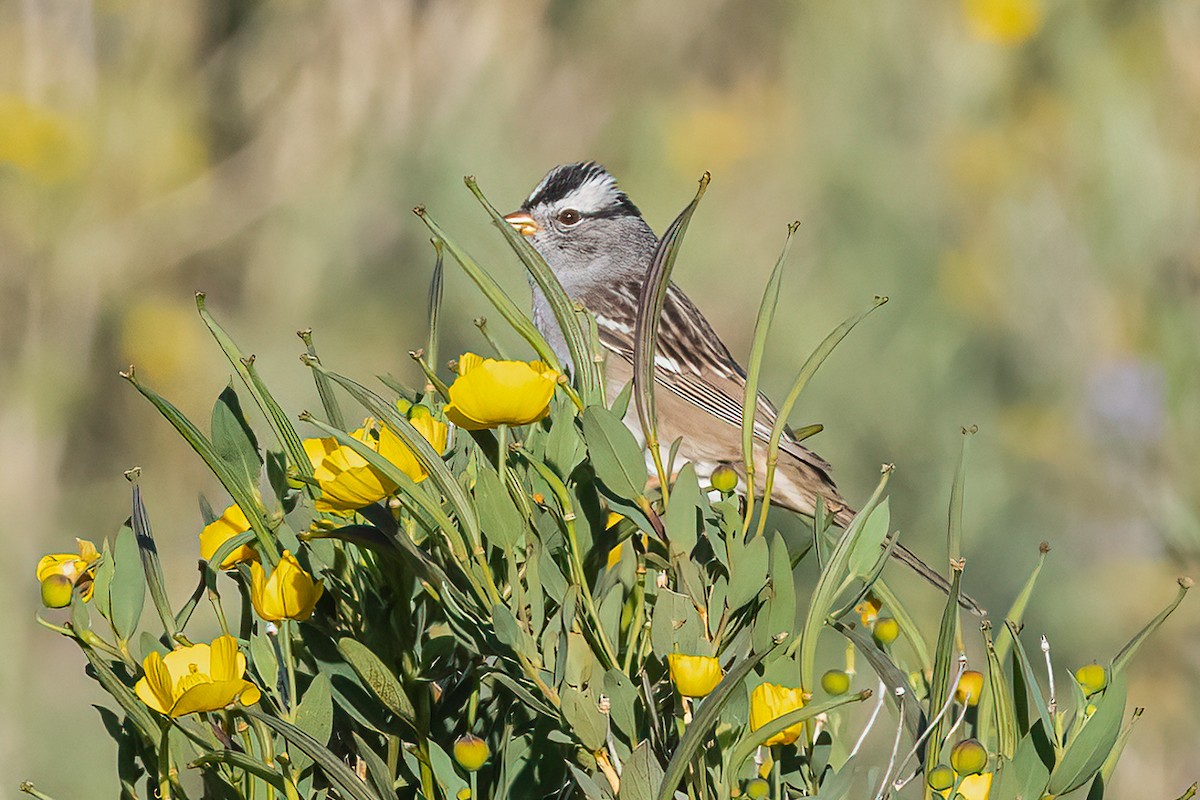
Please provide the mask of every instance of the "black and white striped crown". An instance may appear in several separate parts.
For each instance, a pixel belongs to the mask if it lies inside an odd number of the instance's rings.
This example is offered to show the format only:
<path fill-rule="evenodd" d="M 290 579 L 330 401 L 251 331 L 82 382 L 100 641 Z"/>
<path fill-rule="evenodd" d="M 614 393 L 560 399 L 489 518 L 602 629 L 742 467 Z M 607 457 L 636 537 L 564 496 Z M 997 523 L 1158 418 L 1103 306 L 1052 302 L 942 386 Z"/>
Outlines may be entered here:
<path fill-rule="evenodd" d="M 572 208 L 587 216 L 640 216 L 640 211 L 619 187 L 614 177 L 601 165 L 593 161 L 558 166 L 549 171 L 520 207 L 526 211 L 540 205 L 560 206 Z"/>

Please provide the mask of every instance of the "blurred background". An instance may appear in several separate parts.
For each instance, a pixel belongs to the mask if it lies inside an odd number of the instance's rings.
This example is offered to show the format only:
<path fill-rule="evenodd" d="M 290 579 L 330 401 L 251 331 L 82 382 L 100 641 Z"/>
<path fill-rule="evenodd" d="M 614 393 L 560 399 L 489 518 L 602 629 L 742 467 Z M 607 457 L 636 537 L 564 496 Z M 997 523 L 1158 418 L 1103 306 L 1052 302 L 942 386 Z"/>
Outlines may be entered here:
<path fill-rule="evenodd" d="M 426 289 L 433 261 L 424 226 L 409 211 L 419 202 L 524 299 L 523 272 L 460 181 L 471 173 L 501 210 L 514 208 L 549 166 L 590 157 L 607 164 L 659 232 L 689 200 L 702 170 L 714 173 L 674 274 L 743 358 L 760 292 L 793 218 L 801 221 L 768 358 L 767 388 L 780 395 L 810 350 L 835 325 L 882 293 L 892 299 L 841 346 L 808 390 L 793 422 L 826 424 L 813 446 L 832 461 L 846 496 L 860 502 L 875 484 L 881 462 L 896 462 L 891 509 L 910 546 L 933 557 L 944 544 L 946 504 L 963 424 L 980 426 L 970 448 L 966 514 L 967 590 L 1000 614 L 1024 581 L 1043 539 L 1054 546 L 1027 624 L 1048 635 L 1064 665 L 1107 659 L 1176 592 L 1174 577 L 1197 567 L 1200 539 L 1200 5 L 1194 0 L 1071 3 L 1013 0 L 877 4 L 711 0 L 635 3 L 345 0 L 341 2 L 33 0 L 0 4 L 0 437 L 4 556 L 0 560 L 0 797 L 27 777 L 56 797 L 114 797 L 113 750 L 90 703 L 101 701 L 74 645 L 38 627 L 37 557 L 112 535 L 129 512 L 124 470 L 137 464 L 177 604 L 194 584 L 199 491 L 226 500 L 186 443 L 116 373 L 128 365 L 203 426 L 230 370 L 194 312 L 198 289 L 292 413 L 319 405 L 294 331 L 311 326 L 326 365 L 361 378 L 384 372 L 419 381 L 406 352 L 424 343 Z M 1153 640 L 1132 670 L 1131 703 L 1147 707 L 1112 786 L 1116 797 L 1175 798 L 1194 778 L 1200 747 L 1200 609 L 1193 597 Z M 452 262 L 448 266 L 445 356 L 483 345 L 471 321 L 489 308 Z M 912 585 L 918 608 L 935 615 L 938 598 Z"/>

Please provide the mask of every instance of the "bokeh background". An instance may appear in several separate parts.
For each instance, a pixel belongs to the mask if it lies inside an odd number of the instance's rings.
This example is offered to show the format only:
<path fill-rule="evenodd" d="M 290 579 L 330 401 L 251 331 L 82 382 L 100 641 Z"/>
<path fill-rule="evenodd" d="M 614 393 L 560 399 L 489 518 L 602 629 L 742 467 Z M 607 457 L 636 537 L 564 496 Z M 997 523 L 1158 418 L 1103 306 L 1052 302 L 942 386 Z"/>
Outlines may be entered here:
<path fill-rule="evenodd" d="M 828 426 L 814 444 L 831 461 L 849 498 L 864 498 L 885 462 L 895 462 L 892 513 L 913 548 L 937 553 L 962 424 L 974 424 L 966 512 L 969 591 L 1000 612 L 1024 580 L 1043 539 L 1054 545 L 1028 624 L 1048 635 L 1065 664 L 1107 658 L 1175 593 L 1174 576 L 1195 569 L 1200 547 L 1200 10 L 1195 0 L 1063 2 L 1044 0 L 880 3 L 708 0 L 638 3 L 345 0 L 335 3 L 228 0 L 35 0 L 0 4 L 0 523 L 0 797 L 26 777 L 57 797 L 114 797 L 113 750 L 90 703 L 101 701 L 74 646 L 37 626 L 36 557 L 113 533 L 129 511 L 124 469 L 137 464 L 178 603 L 194 585 L 199 492 L 225 499 L 189 448 L 116 373 L 132 362 L 142 378 L 202 423 L 230 372 L 194 312 L 193 291 L 200 289 L 291 412 L 318 405 L 294 330 L 312 326 L 325 363 L 358 377 L 384 372 L 417 381 L 406 351 L 423 344 L 431 248 L 410 207 L 421 203 L 523 297 L 523 274 L 460 181 L 472 173 L 499 207 L 513 207 L 552 164 L 591 157 L 607 164 L 660 232 L 690 197 L 701 171 L 714 175 L 675 274 L 738 353 L 745 354 L 760 291 L 792 219 L 801 221 L 770 352 L 767 385 L 779 394 L 818 339 L 878 293 L 892 298 L 834 354 L 804 398 L 794 421 Z M 1113 786 L 1115 797 L 1174 798 L 1195 778 L 1200 750 L 1200 609 L 1193 598 L 1152 642 L 1132 672 L 1131 698 L 1146 709 Z M 471 320 L 489 309 L 470 284 L 449 264 L 445 353 L 483 345 Z M 938 599 L 913 587 L 919 606 L 934 614 Z"/>

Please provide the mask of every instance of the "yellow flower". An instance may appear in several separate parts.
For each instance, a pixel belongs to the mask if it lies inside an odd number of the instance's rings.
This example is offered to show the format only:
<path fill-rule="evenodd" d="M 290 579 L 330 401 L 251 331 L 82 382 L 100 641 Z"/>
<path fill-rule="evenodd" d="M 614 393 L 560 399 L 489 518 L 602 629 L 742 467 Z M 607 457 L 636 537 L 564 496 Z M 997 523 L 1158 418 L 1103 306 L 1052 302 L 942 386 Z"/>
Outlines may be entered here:
<path fill-rule="evenodd" d="M 988 800 L 992 781 L 993 773 L 986 772 L 979 774 L 971 775 L 964 778 L 957 791 L 957 796 L 967 800 Z M 939 792 L 942 797 L 949 798 L 951 789 L 946 789 Z"/>
<path fill-rule="evenodd" d="M 309 618 L 316 603 L 323 593 L 323 584 L 304 571 L 290 551 L 284 551 L 280 561 L 268 579 L 262 565 L 256 562 L 251 565 L 251 602 L 262 619 L 275 622 L 285 619 L 305 620 Z"/>
<path fill-rule="evenodd" d="M 135 693 L 151 709 L 173 717 L 204 711 L 216 711 L 237 700 L 248 706 L 257 703 L 261 696 L 259 689 L 243 677 L 246 669 L 246 659 L 231 636 L 218 637 L 210 645 L 201 643 L 177 649 L 164 656 L 153 650 L 143 661 L 144 676 L 135 685 Z"/>
<path fill-rule="evenodd" d="M 232 537 L 250 530 L 250 524 L 244 513 L 237 504 L 232 504 L 224 511 L 220 518 L 204 527 L 199 536 L 201 558 L 210 562 L 220 547 Z M 239 563 L 246 563 L 257 560 L 258 556 L 252 545 L 246 544 L 233 549 L 218 567 L 224 570 L 231 569 Z"/>
<path fill-rule="evenodd" d="M 770 683 L 762 683 L 753 690 L 750 701 L 750 725 L 752 730 L 757 730 L 774 720 L 790 712 L 803 707 L 805 703 L 804 691 L 797 688 L 789 688 Z M 788 727 L 783 731 L 767 739 L 763 744 L 770 746 L 781 744 L 787 745 L 795 742 L 802 732 L 803 723 L 797 723 Z"/>
<path fill-rule="evenodd" d="M 317 510 L 323 512 L 342 512 L 351 511 L 377 502 L 395 491 L 397 486 L 368 464 L 366 460 L 348 447 L 339 445 L 333 437 L 305 439 L 304 446 L 314 469 L 314 477 L 323 492 L 316 502 Z M 391 462 L 416 482 L 424 480 L 428 475 L 399 436 L 386 426 L 377 426 L 373 419 L 366 419 L 362 427 L 349 434 Z M 409 412 L 410 421 L 439 453 L 446 448 L 447 426 L 432 417 L 427 408 L 415 404 Z"/>
<path fill-rule="evenodd" d="M 723 675 L 718 659 L 706 656 L 693 656 L 674 653 L 668 656 L 668 662 L 670 678 L 682 696 L 696 698 L 707 696 L 719 683 Z"/>
<path fill-rule="evenodd" d="M 524 425 L 543 419 L 549 412 L 549 406 L 560 374 L 539 361 L 528 362 L 486 359 L 472 353 L 465 353 L 458 360 L 459 376 L 449 388 L 450 403 L 444 408 L 447 419 L 466 430 L 479 430 L 505 425 Z"/>
<path fill-rule="evenodd" d="M 1031 37 L 1040 29 L 1043 19 L 1043 11 L 1040 0 L 963 0 L 963 10 L 968 22 L 972 35 L 979 39 L 1006 45 L 1015 45 Z"/>
<path fill-rule="evenodd" d="M 36 578 L 41 583 L 54 574 L 65 577 L 74 585 L 81 588 L 83 601 L 91 600 L 93 589 L 93 579 L 96 563 L 100 559 L 100 555 L 91 540 L 76 539 L 79 553 L 62 553 L 45 555 L 39 561 L 36 568 Z"/>
<path fill-rule="evenodd" d="M 868 594 L 866 598 L 855 607 L 855 611 L 859 613 L 863 625 L 868 626 L 873 625 L 877 619 L 882 606 L 882 601 L 872 594 Z"/>

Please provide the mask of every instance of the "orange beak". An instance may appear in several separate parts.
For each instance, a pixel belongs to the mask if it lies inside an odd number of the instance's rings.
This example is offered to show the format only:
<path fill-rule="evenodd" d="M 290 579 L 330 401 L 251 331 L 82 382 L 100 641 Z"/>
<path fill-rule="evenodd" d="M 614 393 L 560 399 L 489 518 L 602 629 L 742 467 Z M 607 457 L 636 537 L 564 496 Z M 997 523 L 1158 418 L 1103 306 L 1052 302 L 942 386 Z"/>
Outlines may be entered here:
<path fill-rule="evenodd" d="M 528 237 L 533 235 L 540 231 L 540 227 L 537 223 L 528 213 L 521 211 L 517 211 L 509 214 L 505 215 L 504 219 L 521 234 Z"/>

